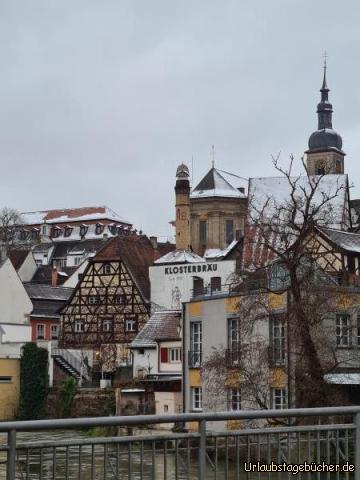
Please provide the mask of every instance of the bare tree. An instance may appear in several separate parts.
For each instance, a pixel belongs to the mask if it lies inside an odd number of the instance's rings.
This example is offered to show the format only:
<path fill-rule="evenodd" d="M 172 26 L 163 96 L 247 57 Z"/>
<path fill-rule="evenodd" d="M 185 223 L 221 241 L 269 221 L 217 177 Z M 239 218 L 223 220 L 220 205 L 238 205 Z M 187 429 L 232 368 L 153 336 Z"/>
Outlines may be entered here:
<path fill-rule="evenodd" d="M 7 254 L 10 247 L 18 243 L 19 238 L 19 232 L 23 223 L 20 213 L 16 210 L 8 207 L 5 207 L 0 210 L 0 244 L 5 250 Z"/>
<path fill-rule="evenodd" d="M 337 200 L 347 187 L 341 181 L 341 177 L 309 176 L 304 162 L 305 176 L 292 176 L 293 157 L 288 168 L 281 167 L 278 158 L 274 159 L 274 167 L 282 176 L 282 185 L 286 185 L 286 195 L 273 196 L 270 191 L 266 196 L 261 196 L 255 191 L 249 201 L 247 233 L 245 238 L 243 267 L 238 288 L 242 298 L 238 308 L 241 342 L 235 365 L 241 373 L 242 404 L 260 408 L 271 408 L 269 393 L 270 373 L 276 366 L 287 370 L 287 385 L 292 393 L 292 404 L 303 407 L 312 407 L 337 403 L 338 399 L 330 395 L 326 376 L 340 366 L 345 367 L 360 361 L 357 351 L 344 355 L 339 353 L 336 343 L 334 313 L 341 298 L 345 295 L 349 298 L 353 295 L 345 285 L 339 285 L 335 272 L 327 271 L 322 260 L 327 253 L 318 248 L 316 241 L 317 228 L 337 224 L 340 213 Z M 284 333 L 284 340 L 273 344 L 269 330 L 269 320 L 274 311 L 268 299 L 271 293 L 284 294 L 286 306 L 275 318 Z M 215 369 L 214 362 L 229 363 L 224 347 L 222 353 L 218 351 L 215 358 L 205 360 L 203 370 L 213 377 L 207 365 L 212 364 L 212 372 L 221 373 Z"/>

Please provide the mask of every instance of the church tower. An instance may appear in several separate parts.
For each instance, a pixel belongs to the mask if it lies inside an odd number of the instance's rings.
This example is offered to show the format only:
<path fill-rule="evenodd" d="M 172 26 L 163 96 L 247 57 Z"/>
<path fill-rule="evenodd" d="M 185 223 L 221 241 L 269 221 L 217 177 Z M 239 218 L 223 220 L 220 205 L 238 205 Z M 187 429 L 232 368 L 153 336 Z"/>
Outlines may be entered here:
<path fill-rule="evenodd" d="M 190 176 L 188 167 L 182 163 L 177 169 L 176 174 L 175 194 L 176 196 L 176 250 L 190 250 L 190 183 L 189 178 Z"/>
<path fill-rule="evenodd" d="M 318 129 L 310 135 L 308 144 L 309 148 L 305 153 L 307 154 L 307 167 L 309 175 L 340 174 L 344 174 L 344 160 L 345 154 L 342 150 L 342 138 L 332 127 L 332 116 L 333 108 L 328 98 L 329 94 L 329 90 L 326 79 L 326 61 L 325 59 L 324 68 L 323 82 L 320 90 L 321 94 L 321 100 L 317 107 L 318 123 Z"/>

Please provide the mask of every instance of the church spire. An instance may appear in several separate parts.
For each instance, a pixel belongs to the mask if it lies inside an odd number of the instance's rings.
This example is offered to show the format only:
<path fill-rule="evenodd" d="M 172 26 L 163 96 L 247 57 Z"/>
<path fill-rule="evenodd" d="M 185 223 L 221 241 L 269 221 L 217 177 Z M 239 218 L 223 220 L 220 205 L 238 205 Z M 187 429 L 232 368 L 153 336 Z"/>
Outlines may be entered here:
<path fill-rule="evenodd" d="M 321 94 L 321 100 L 317 107 L 318 121 L 318 130 L 322 130 L 326 128 L 332 129 L 332 111 L 333 113 L 332 105 L 329 101 L 328 96 L 330 90 L 327 85 L 327 81 L 326 76 L 327 71 L 326 54 L 324 54 L 324 64 L 323 69 L 324 69 L 322 86 L 320 90 Z"/>

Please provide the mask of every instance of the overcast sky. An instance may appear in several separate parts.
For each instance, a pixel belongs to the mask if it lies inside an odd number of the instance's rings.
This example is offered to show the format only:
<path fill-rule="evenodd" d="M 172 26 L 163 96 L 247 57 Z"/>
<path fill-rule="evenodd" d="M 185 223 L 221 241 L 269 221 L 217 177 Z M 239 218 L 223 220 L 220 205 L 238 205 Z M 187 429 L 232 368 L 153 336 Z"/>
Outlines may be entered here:
<path fill-rule="evenodd" d="M 355 186 L 351 196 L 360 195 L 360 57 L 359 0 L 336 1 L 302 0 L 137 0 L 2 0 L 0 4 L 0 146 L 1 170 L 0 206 L 14 207 L 22 211 L 96 205 L 108 205 L 148 234 L 167 235 L 173 232 L 168 223 L 173 217 L 175 172 L 178 163 L 194 161 L 194 184 L 210 169 L 209 148 L 215 144 L 217 167 L 246 177 L 274 175 L 270 157 L 281 151 L 284 163 L 292 152 L 299 162 L 310 134 L 317 126 L 315 111 L 319 96 L 323 50 L 328 52 L 328 82 L 334 110 L 333 125 L 343 137 L 346 170 Z"/>

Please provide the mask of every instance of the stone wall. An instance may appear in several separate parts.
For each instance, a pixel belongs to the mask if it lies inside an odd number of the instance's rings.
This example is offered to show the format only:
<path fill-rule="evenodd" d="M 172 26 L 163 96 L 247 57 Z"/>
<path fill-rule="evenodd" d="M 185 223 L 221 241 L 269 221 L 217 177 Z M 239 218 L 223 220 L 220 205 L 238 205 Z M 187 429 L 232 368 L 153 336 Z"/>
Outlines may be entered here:
<path fill-rule="evenodd" d="M 93 388 L 89 389 L 83 388 L 78 390 L 74 398 L 71 409 L 70 417 L 74 418 L 85 417 L 106 416 L 115 415 L 115 389 L 112 388 L 104 389 Z M 59 418 L 59 412 L 61 412 L 61 395 L 58 387 L 50 390 L 48 397 L 47 406 L 47 418 Z"/>

